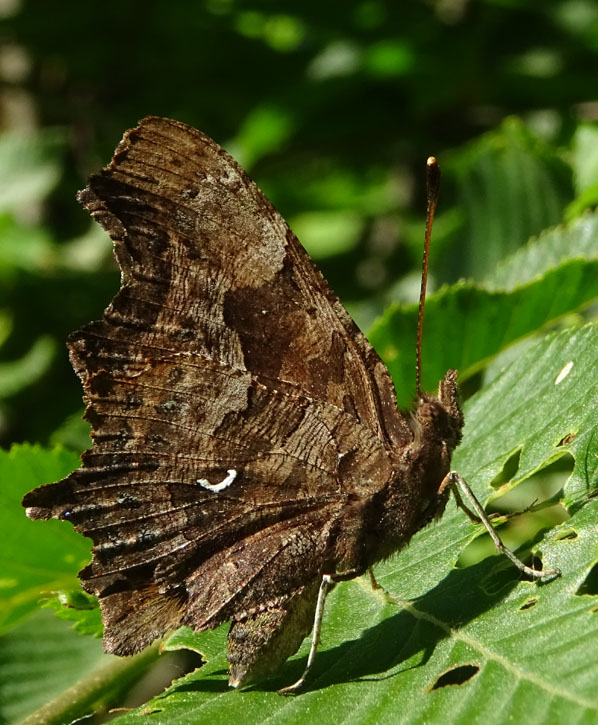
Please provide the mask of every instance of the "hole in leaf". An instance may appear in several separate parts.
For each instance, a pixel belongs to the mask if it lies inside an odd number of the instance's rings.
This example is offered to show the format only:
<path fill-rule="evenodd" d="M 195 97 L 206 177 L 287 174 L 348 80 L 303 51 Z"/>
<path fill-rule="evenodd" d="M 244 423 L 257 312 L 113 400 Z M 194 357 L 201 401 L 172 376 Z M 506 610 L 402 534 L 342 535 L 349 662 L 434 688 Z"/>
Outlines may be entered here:
<path fill-rule="evenodd" d="M 521 449 L 519 448 L 512 454 L 510 456 L 505 463 L 501 471 L 490 483 L 493 489 L 498 489 L 513 478 L 518 471 L 521 453 Z"/>
<path fill-rule="evenodd" d="M 448 670 L 438 677 L 434 684 L 429 689 L 430 692 L 447 686 L 458 686 L 462 685 L 471 679 L 480 671 L 480 667 L 478 665 L 470 664 L 463 665 L 454 667 Z"/>
<path fill-rule="evenodd" d="M 590 609 L 590 613 L 594 614 L 598 614 L 598 606 L 594 606 Z"/>
<path fill-rule="evenodd" d="M 558 444 L 558 447 L 565 447 L 569 445 L 572 443 L 576 436 L 576 432 L 571 432 L 564 436 Z"/>
<path fill-rule="evenodd" d="M 557 460 L 537 473 L 522 481 L 510 490 L 488 504 L 487 513 L 508 516 L 507 520 L 495 527 L 504 544 L 513 551 L 542 540 L 543 532 L 565 522 L 571 516 L 560 502 L 562 488 L 573 470 L 574 458 L 569 454 L 564 454 Z M 496 554 L 496 548 L 487 534 L 482 534 L 472 541 L 461 554 L 457 563 L 457 567 L 463 568 L 477 563 L 488 557 Z M 505 473 L 519 461 L 519 451 L 512 455 L 499 476 L 492 481 L 493 487 L 501 482 Z M 509 486 L 503 483 L 505 490 Z"/>
<path fill-rule="evenodd" d="M 533 598 L 528 600 L 520 607 L 521 612 L 522 611 L 532 608 L 539 602 L 536 598 Z"/>
<path fill-rule="evenodd" d="M 573 529 L 569 528 L 570 529 L 565 529 L 557 533 L 554 537 L 556 541 L 573 540 L 577 538 L 578 536 L 577 532 Z"/>
<path fill-rule="evenodd" d="M 531 557 L 527 557 L 522 561 L 529 567 L 538 571 L 544 569 L 542 559 L 537 555 L 532 555 Z M 537 579 L 529 575 L 524 572 L 519 572 L 519 581 L 537 582 Z"/>
<path fill-rule="evenodd" d="M 598 564 L 595 564 L 590 571 L 581 585 L 576 592 L 576 595 L 581 596 L 593 596 L 598 595 Z"/>

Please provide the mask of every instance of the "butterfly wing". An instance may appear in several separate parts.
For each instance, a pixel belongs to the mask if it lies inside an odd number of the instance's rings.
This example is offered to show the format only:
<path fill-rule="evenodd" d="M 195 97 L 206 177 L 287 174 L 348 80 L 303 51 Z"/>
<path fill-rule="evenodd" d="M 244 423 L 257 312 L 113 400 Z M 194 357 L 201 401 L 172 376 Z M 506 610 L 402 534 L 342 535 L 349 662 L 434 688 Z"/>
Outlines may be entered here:
<path fill-rule="evenodd" d="M 383 365 L 276 210 L 230 156 L 206 136 L 181 123 L 150 116 L 126 134 L 109 166 L 91 179 L 79 199 L 112 236 L 123 284 L 102 318 L 74 334 L 69 343 L 72 362 L 85 387 L 86 416 L 93 426 L 93 448 L 82 456 L 83 466 L 63 481 L 34 490 L 24 500 L 31 518 L 66 518 L 94 541 L 93 562 L 80 573 L 84 586 L 101 597 L 107 650 L 123 654 L 137 650 L 182 621 L 200 629 L 244 616 L 290 596 L 328 567 L 351 558 L 334 548 L 341 531 L 358 527 L 345 513 L 350 509 L 359 517 L 357 501 L 365 502 L 388 481 L 393 466 L 388 450 L 409 440 L 409 427 L 398 412 L 392 382 Z"/>

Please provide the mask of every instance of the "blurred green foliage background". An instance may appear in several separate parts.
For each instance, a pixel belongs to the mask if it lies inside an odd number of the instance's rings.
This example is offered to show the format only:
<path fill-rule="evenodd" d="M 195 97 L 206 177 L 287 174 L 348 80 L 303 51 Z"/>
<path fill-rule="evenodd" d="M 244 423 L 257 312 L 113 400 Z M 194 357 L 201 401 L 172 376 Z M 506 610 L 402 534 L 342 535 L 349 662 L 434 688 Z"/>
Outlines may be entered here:
<path fill-rule="evenodd" d="M 101 314 L 119 283 L 108 239 L 74 200 L 89 173 L 106 164 L 124 131 L 148 113 L 169 116 L 195 125 L 228 149 L 251 174 L 284 215 L 364 330 L 390 300 L 413 300 L 417 292 L 423 230 L 425 158 L 434 153 L 445 171 L 432 258 L 432 287 L 464 277 L 482 280 L 503 256 L 540 231 L 596 203 L 598 152 L 598 6 L 594 0 L 445 0 L 312 2 L 216 0 L 158 2 L 154 0 L 94 3 L 0 0 L 0 444 L 31 439 L 85 447 L 86 429 L 78 422 L 81 410 L 80 387 L 68 363 L 64 341 L 69 332 Z"/>

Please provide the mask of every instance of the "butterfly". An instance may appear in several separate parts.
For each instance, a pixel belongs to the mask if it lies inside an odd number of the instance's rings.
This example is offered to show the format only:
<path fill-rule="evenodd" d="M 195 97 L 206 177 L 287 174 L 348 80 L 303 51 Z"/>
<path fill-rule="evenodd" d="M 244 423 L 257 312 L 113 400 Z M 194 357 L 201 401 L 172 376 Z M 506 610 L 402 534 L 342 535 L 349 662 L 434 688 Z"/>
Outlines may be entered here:
<path fill-rule="evenodd" d="M 390 374 L 278 212 L 234 160 L 210 138 L 181 122 L 150 116 L 125 134 L 108 167 L 92 177 L 78 198 L 112 238 L 123 285 L 101 318 L 73 334 L 68 342 L 72 364 L 83 384 L 87 419 L 92 425 L 93 448 L 82 455 L 82 467 L 61 481 L 35 489 L 23 499 L 31 519 L 63 518 L 93 541 L 93 561 L 78 574 L 86 591 L 98 595 L 104 624 L 104 650 L 128 656 L 182 624 L 201 632 L 229 621 L 228 650 L 231 686 L 243 686 L 273 671 L 293 653 L 314 626 L 309 668 L 315 652 L 325 594 L 336 581 L 353 578 L 408 544 L 414 533 L 442 514 L 452 485 L 461 481 L 450 472 L 451 455 L 460 440 L 463 423 L 455 371 L 447 371 L 436 396 L 419 392 L 413 414 L 399 412 Z M 483 511 L 474 499 L 473 508 L 482 517 Z M 304 678 L 286 691 L 297 691 Z"/>

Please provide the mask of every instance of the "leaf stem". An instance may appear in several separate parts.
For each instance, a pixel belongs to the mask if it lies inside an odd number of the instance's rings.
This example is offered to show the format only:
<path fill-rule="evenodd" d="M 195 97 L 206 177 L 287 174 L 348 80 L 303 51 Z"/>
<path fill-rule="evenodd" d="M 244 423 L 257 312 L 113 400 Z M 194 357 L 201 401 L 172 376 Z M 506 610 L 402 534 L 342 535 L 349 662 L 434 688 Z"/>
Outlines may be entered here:
<path fill-rule="evenodd" d="M 148 666 L 159 657 L 159 642 L 138 654 L 131 657 L 113 657 L 108 663 L 75 684 L 21 721 L 18 725 L 64 725 L 89 713 L 101 706 L 107 706 L 109 702 L 114 702 L 120 693 L 147 672 Z"/>

